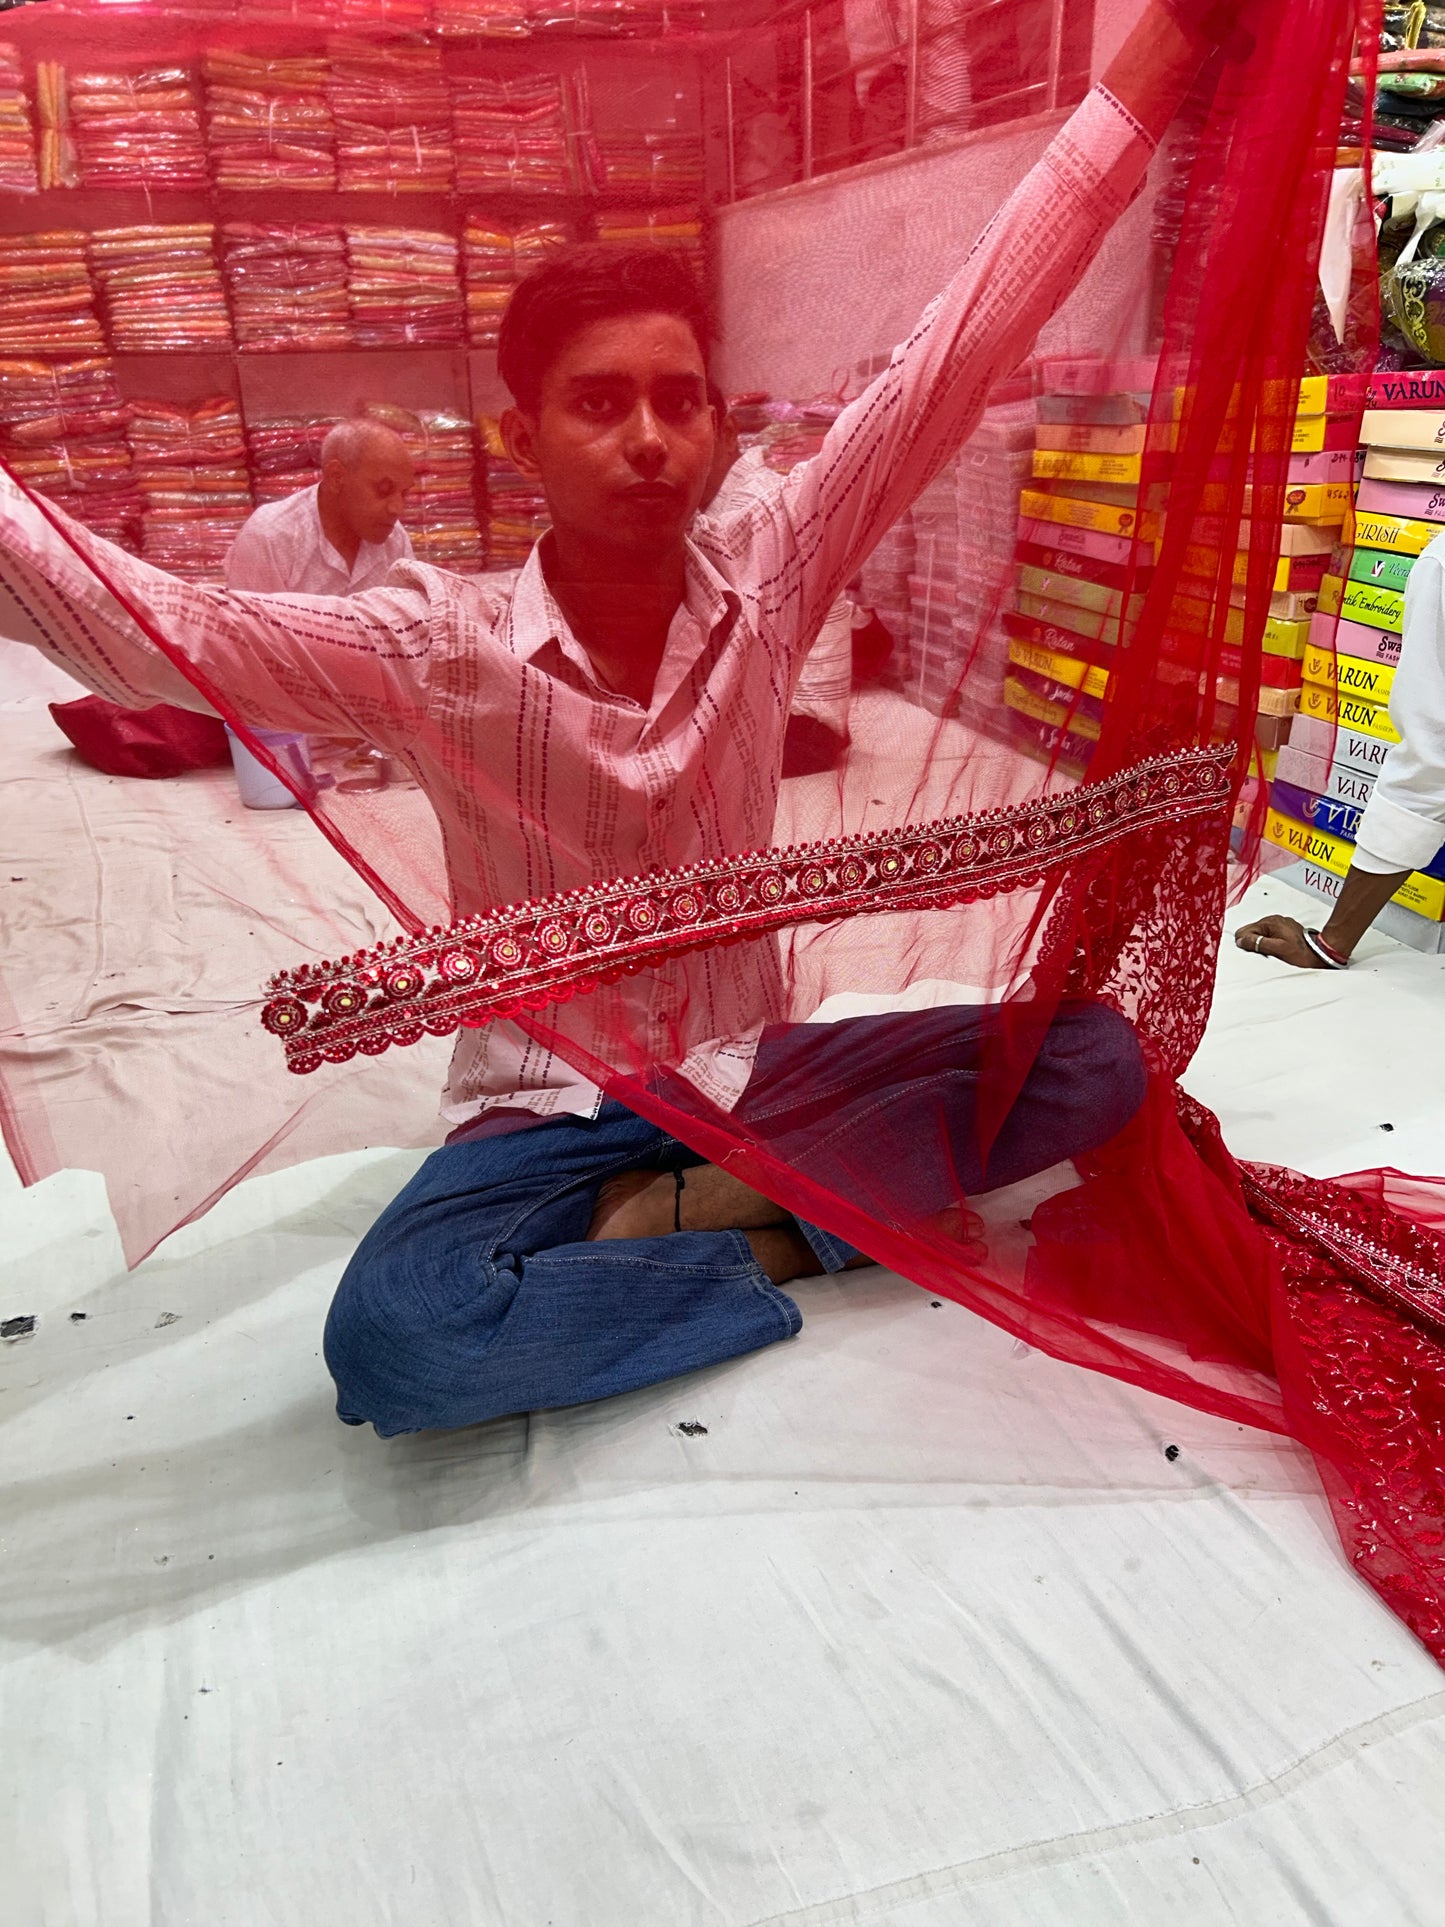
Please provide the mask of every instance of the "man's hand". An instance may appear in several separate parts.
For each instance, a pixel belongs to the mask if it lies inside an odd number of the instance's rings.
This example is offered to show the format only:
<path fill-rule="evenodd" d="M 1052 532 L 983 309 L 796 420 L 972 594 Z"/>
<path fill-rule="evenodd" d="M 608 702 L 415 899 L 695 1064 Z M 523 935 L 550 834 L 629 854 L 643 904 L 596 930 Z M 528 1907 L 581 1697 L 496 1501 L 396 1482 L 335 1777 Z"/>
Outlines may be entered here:
<path fill-rule="evenodd" d="M 1330 967 L 1313 952 L 1305 941 L 1302 924 L 1293 918 L 1281 915 L 1270 915 L 1240 928 L 1235 934 L 1236 947 L 1301 968 L 1322 969 Z"/>

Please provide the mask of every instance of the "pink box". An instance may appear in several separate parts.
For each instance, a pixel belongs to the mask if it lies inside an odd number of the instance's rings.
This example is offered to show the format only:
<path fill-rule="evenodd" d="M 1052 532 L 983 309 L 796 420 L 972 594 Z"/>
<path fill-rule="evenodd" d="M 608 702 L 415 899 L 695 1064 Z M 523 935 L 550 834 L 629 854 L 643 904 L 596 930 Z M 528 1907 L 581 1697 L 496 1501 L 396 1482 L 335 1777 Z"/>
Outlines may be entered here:
<path fill-rule="evenodd" d="M 1365 479 L 1360 482 L 1355 504 L 1359 511 L 1445 524 L 1445 489 L 1428 483 L 1407 483 Z"/>
<path fill-rule="evenodd" d="M 1309 642 L 1311 646 L 1361 660 L 1393 666 L 1399 662 L 1401 650 L 1401 639 L 1398 635 L 1355 622 L 1343 617 L 1337 618 L 1317 611 L 1311 619 Z"/>
<path fill-rule="evenodd" d="M 1021 517 L 1018 526 L 1019 540 L 1111 563 L 1126 563 L 1139 552 L 1152 560 L 1152 544 L 1138 544 L 1130 539 L 1050 521 Z"/>

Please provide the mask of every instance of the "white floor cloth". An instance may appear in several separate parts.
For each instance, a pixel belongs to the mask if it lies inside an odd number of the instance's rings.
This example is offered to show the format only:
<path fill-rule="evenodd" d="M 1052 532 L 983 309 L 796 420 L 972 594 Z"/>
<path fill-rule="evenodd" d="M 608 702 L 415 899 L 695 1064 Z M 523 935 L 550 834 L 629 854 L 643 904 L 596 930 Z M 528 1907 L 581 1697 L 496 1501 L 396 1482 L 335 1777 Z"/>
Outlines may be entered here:
<path fill-rule="evenodd" d="M 415 1152 L 331 1158 L 246 1184 L 127 1276 L 98 1178 L 68 1171 L 28 1191 L 0 1177 L 0 1318 L 37 1314 L 35 1335 L 0 1347 L 0 1921 L 18 1927 L 828 1927 L 1117 1927 L 1120 1922 L 1437 1926 L 1445 1916 L 1445 1676 L 1344 1564 L 1306 1459 L 1289 1446 L 1058 1364 L 881 1271 L 800 1284 L 801 1337 L 735 1364 L 605 1404 L 387 1444 L 336 1423 L 318 1344 L 325 1304 L 355 1239 L 416 1163 Z M 1444 963 L 1371 938 L 1350 975 L 1292 974 L 1225 950 L 1214 1021 L 1189 1083 L 1222 1114 L 1231 1148 L 1325 1173 L 1381 1162 L 1445 1170 Z M 1299 908 L 1294 892 L 1264 884 L 1250 904 Z"/>

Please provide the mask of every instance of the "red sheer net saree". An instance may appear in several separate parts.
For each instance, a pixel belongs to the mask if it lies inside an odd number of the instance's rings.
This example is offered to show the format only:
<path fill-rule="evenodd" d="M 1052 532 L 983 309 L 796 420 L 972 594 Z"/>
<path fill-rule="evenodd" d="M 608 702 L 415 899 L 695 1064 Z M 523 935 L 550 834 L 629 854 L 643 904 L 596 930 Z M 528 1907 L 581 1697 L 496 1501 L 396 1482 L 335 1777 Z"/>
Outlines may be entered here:
<path fill-rule="evenodd" d="M 601 700 L 538 566 L 468 579 L 416 564 L 348 603 L 226 595 L 149 570 L 5 481 L 7 622 L 117 702 L 208 705 L 249 740 L 257 726 L 365 740 L 396 768 L 386 788 L 307 790 L 305 807 L 397 920 L 402 936 L 282 972 L 263 1002 L 222 1015 L 232 1074 L 329 1080 L 333 1098 L 431 1038 L 459 1037 L 443 1108 L 452 1127 L 495 1111 L 585 1115 L 605 1091 L 836 1237 L 1057 1355 L 1306 1443 L 1317 1457 L 1350 1558 L 1435 1652 L 1445 1654 L 1442 1214 L 1434 1183 L 1374 1172 L 1324 1184 L 1229 1159 L 1211 1118 L 1177 1090 L 1208 1013 L 1233 814 L 1271 719 L 1262 635 L 1282 551 L 1288 468 L 1352 18 L 1337 0 L 1261 12 L 1250 51 L 1211 60 L 1168 128 L 1149 130 L 1103 93 L 1065 119 L 1071 39 L 1003 45 L 936 22 L 919 49 L 854 10 L 813 10 L 806 62 L 785 31 L 645 43 L 661 72 L 708 55 L 695 163 L 677 125 L 646 131 L 643 98 L 569 53 L 549 84 L 455 47 L 485 21 L 379 48 L 426 71 L 429 112 L 454 114 L 453 208 L 497 165 L 560 194 L 583 165 L 614 186 L 647 175 L 646 220 L 601 197 L 598 227 L 690 249 L 696 232 L 664 199 L 711 175 L 722 381 L 776 398 L 751 419 L 784 483 L 695 526 L 686 593 L 646 715 Z M 848 1081 L 756 1102 L 759 1042 L 785 1026 L 955 1005 L 990 1010 L 968 1145 L 920 1084 L 905 1128 L 833 1129 Z M 1005 1144 L 1019 1099 L 1060 1017 L 1100 1005 L 1132 1025 L 1150 1077 L 1143 1108 L 1109 1142 L 997 1189 L 964 1181 Z M 841 593 L 882 621 L 894 650 L 849 697 L 839 766 L 781 782 L 783 731 L 809 649 Z M 28 1170 L 95 1162 L 96 1115 L 46 1084 L 19 957 L 8 1128 Z M 255 1157 L 222 1129 L 181 1208 L 132 1182 L 124 1215 L 138 1251 Z M 377 168 L 442 167 L 443 141 L 421 124 L 363 147 Z M 506 546 L 525 511 L 515 475 L 495 458 L 489 479 Z M 360 98 L 377 75 L 353 50 L 343 73 Z M 496 232 L 476 216 L 468 244 L 496 256 Z M 895 80 L 909 100 L 907 126 L 888 117 Z"/>

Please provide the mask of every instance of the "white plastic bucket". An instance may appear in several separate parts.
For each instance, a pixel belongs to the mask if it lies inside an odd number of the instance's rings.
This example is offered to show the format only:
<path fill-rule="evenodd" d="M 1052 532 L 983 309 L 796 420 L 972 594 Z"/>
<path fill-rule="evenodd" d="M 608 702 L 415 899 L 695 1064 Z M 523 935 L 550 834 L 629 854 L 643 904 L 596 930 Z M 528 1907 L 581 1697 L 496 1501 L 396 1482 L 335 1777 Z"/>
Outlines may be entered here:
<path fill-rule="evenodd" d="M 246 746 L 228 726 L 227 731 L 234 768 L 243 805 L 249 809 L 266 810 L 289 808 L 297 805 L 297 798 Z M 312 784 L 308 740 L 305 734 L 256 728 L 251 733 L 308 788 Z"/>

